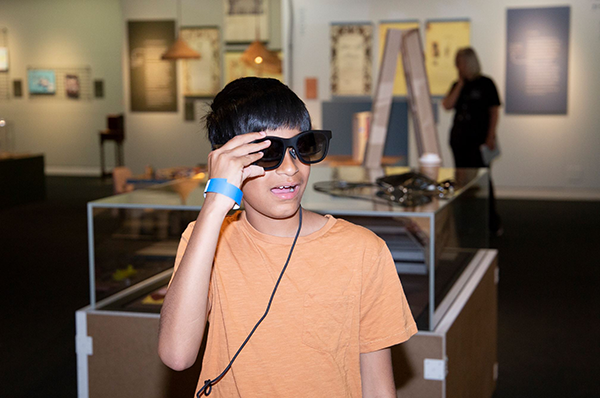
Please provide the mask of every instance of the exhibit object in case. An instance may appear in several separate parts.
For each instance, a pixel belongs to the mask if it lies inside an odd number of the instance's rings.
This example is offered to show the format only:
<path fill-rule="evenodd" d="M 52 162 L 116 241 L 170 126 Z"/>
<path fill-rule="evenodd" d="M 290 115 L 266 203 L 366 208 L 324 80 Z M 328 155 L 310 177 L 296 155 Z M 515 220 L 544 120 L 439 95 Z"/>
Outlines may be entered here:
<path fill-rule="evenodd" d="M 387 242 L 393 257 L 408 300 L 420 332 L 406 343 L 394 349 L 399 391 L 413 391 L 406 396 L 453 396 L 448 391 L 454 386 L 444 372 L 431 376 L 429 367 L 425 367 L 425 359 L 442 361 L 446 370 L 457 357 L 444 361 L 453 346 L 461 359 L 459 369 L 490 367 L 484 379 L 471 381 L 467 389 L 482 385 L 493 387 L 493 367 L 496 360 L 495 351 L 486 351 L 483 359 L 468 352 L 471 342 L 463 344 L 461 334 L 453 332 L 455 327 L 468 328 L 463 322 L 482 322 L 491 326 L 478 336 L 482 344 L 495 345 L 495 301 L 490 298 L 471 305 L 476 307 L 484 304 L 490 308 L 482 313 L 474 312 L 471 320 L 461 315 L 488 273 L 495 265 L 495 252 L 481 249 L 487 246 L 487 211 L 488 173 L 486 169 L 441 169 L 439 179 L 452 178 L 456 181 L 455 195 L 448 199 L 436 199 L 426 205 L 409 208 L 387 203 L 332 196 L 312 189 L 315 182 L 337 180 L 353 182 L 368 181 L 380 176 L 404 173 L 408 168 L 387 167 L 374 172 L 358 166 L 333 167 L 313 165 L 308 186 L 303 197 L 303 208 L 346 219 L 369 228 Z M 188 223 L 195 220 L 202 206 L 205 181 L 201 172 L 192 184 L 183 179 L 88 203 L 90 282 L 90 305 L 77 312 L 77 333 L 79 397 L 112 396 L 180 396 L 172 390 L 177 387 L 183 396 L 191 396 L 197 383 L 199 362 L 193 369 L 176 374 L 161 363 L 156 350 L 159 314 L 166 287 L 170 279 L 180 236 Z M 483 290 L 495 293 L 495 284 Z M 428 395 L 421 391 L 438 391 Z M 455 308 L 461 299 L 465 303 Z"/>

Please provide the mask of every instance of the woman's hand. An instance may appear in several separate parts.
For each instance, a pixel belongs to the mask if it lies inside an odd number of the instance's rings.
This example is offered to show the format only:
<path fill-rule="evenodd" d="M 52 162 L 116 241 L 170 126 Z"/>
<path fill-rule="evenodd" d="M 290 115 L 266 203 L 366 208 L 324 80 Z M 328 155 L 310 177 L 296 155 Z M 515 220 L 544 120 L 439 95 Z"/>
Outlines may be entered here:
<path fill-rule="evenodd" d="M 442 105 L 446 110 L 450 110 L 454 108 L 462 90 L 464 86 L 464 80 L 460 75 L 457 82 L 446 96 L 442 101 Z"/>
<path fill-rule="evenodd" d="M 489 110 L 489 125 L 488 132 L 485 144 L 493 151 L 496 147 L 496 127 L 498 122 L 499 116 L 499 106 L 492 106 Z"/>
<path fill-rule="evenodd" d="M 490 150 L 494 150 L 496 146 L 496 140 L 495 135 L 489 134 L 488 134 L 485 144 Z"/>
<path fill-rule="evenodd" d="M 253 141 L 264 138 L 266 134 L 262 132 L 237 135 L 221 147 L 211 152 L 208 156 L 208 178 L 223 178 L 240 189 L 245 179 L 264 175 L 265 172 L 263 168 L 252 164 L 258 160 L 263 156 L 262 150 L 271 145 L 269 140 L 258 143 L 253 143 Z"/>

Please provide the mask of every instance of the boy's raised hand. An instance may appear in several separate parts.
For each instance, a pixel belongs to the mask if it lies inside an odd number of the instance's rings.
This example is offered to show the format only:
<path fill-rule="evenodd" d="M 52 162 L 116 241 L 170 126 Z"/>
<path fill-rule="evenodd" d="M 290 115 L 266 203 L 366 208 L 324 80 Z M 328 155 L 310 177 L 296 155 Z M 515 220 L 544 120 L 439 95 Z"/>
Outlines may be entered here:
<path fill-rule="evenodd" d="M 258 143 L 252 142 L 265 137 L 266 133 L 261 132 L 237 135 L 221 147 L 212 151 L 208 156 L 208 178 L 223 178 L 240 189 L 243 182 L 248 178 L 260 176 L 264 175 L 265 171 L 261 166 L 251 165 L 263 156 L 262 150 L 270 146 L 270 141 L 268 140 Z"/>
<path fill-rule="evenodd" d="M 161 310 L 159 337 L 159 355 L 165 364 L 175 370 L 182 370 L 194 365 L 201 345 L 209 309 L 208 293 L 211 274 L 220 231 L 224 218 L 235 203 L 230 197 L 213 192 L 208 192 L 190 236 L 185 247 L 185 251 L 176 268 Z M 264 175 L 264 168 L 252 164 L 263 156 L 262 151 L 270 145 L 270 141 L 256 143 L 252 142 L 266 136 L 264 132 L 238 135 L 219 148 L 211 152 L 208 157 L 208 178 L 223 178 L 240 189 L 244 179 Z"/>

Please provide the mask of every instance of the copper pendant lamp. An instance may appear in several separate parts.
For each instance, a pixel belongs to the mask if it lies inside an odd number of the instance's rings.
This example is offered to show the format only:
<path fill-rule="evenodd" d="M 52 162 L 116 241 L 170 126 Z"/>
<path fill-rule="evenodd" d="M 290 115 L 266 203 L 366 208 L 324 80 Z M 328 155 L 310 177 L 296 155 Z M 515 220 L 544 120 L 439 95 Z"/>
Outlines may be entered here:
<path fill-rule="evenodd" d="M 247 65 L 256 69 L 274 73 L 282 73 L 282 68 L 281 61 L 277 55 L 277 54 L 267 49 L 259 40 L 256 40 L 252 43 L 251 43 L 241 56 L 241 60 Z"/>
<path fill-rule="evenodd" d="M 282 66 L 281 61 L 275 52 L 268 50 L 260 40 L 260 29 L 258 16 L 257 15 L 256 26 L 256 40 L 250 44 L 241 56 L 241 60 L 248 66 L 258 70 L 259 72 L 264 71 L 272 73 L 282 73 Z"/>
<path fill-rule="evenodd" d="M 200 53 L 199 53 L 193 49 L 180 37 L 179 31 L 176 40 L 166 52 L 162 55 L 161 59 L 166 60 L 189 59 L 200 59 L 201 57 Z M 181 0 L 178 0 L 178 13 L 177 26 L 181 18 Z"/>
<path fill-rule="evenodd" d="M 165 60 L 190 59 L 198 59 L 202 57 L 198 52 L 194 50 L 179 36 L 172 46 L 160 57 Z"/>

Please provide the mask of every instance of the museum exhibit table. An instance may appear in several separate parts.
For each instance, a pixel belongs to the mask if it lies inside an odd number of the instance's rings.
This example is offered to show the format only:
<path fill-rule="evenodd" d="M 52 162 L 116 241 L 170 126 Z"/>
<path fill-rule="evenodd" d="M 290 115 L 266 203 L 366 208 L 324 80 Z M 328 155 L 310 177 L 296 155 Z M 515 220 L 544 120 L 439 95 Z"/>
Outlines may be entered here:
<path fill-rule="evenodd" d="M 393 349 L 397 389 L 404 397 L 491 396 L 495 385 L 496 353 L 496 252 L 487 248 L 488 173 L 486 169 L 440 169 L 439 180 L 454 180 L 454 191 L 445 198 L 435 197 L 428 203 L 412 207 L 404 207 L 376 195 L 379 188 L 372 184 L 378 177 L 407 173 L 409 168 L 392 167 L 370 170 L 357 166 L 313 166 L 302 204 L 305 209 L 346 219 L 368 228 L 385 240 L 391 252 L 419 331 L 412 339 Z M 166 287 L 170 278 L 180 236 L 188 223 L 195 220 L 202 206 L 206 175 L 200 173 L 192 178 L 185 178 L 88 203 L 89 264 L 90 270 L 90 305 L 76 312 L 77 327 L 78 397 L 124 396 L 142 396 L 154 397 L 191 396 L 196 384 L 201 360 L 186 372 L 174 372 L 162 365 L 156 351 L 159 314 Z M 330 183 L 348 188 L 325 193 L 319 188 Z"/>

